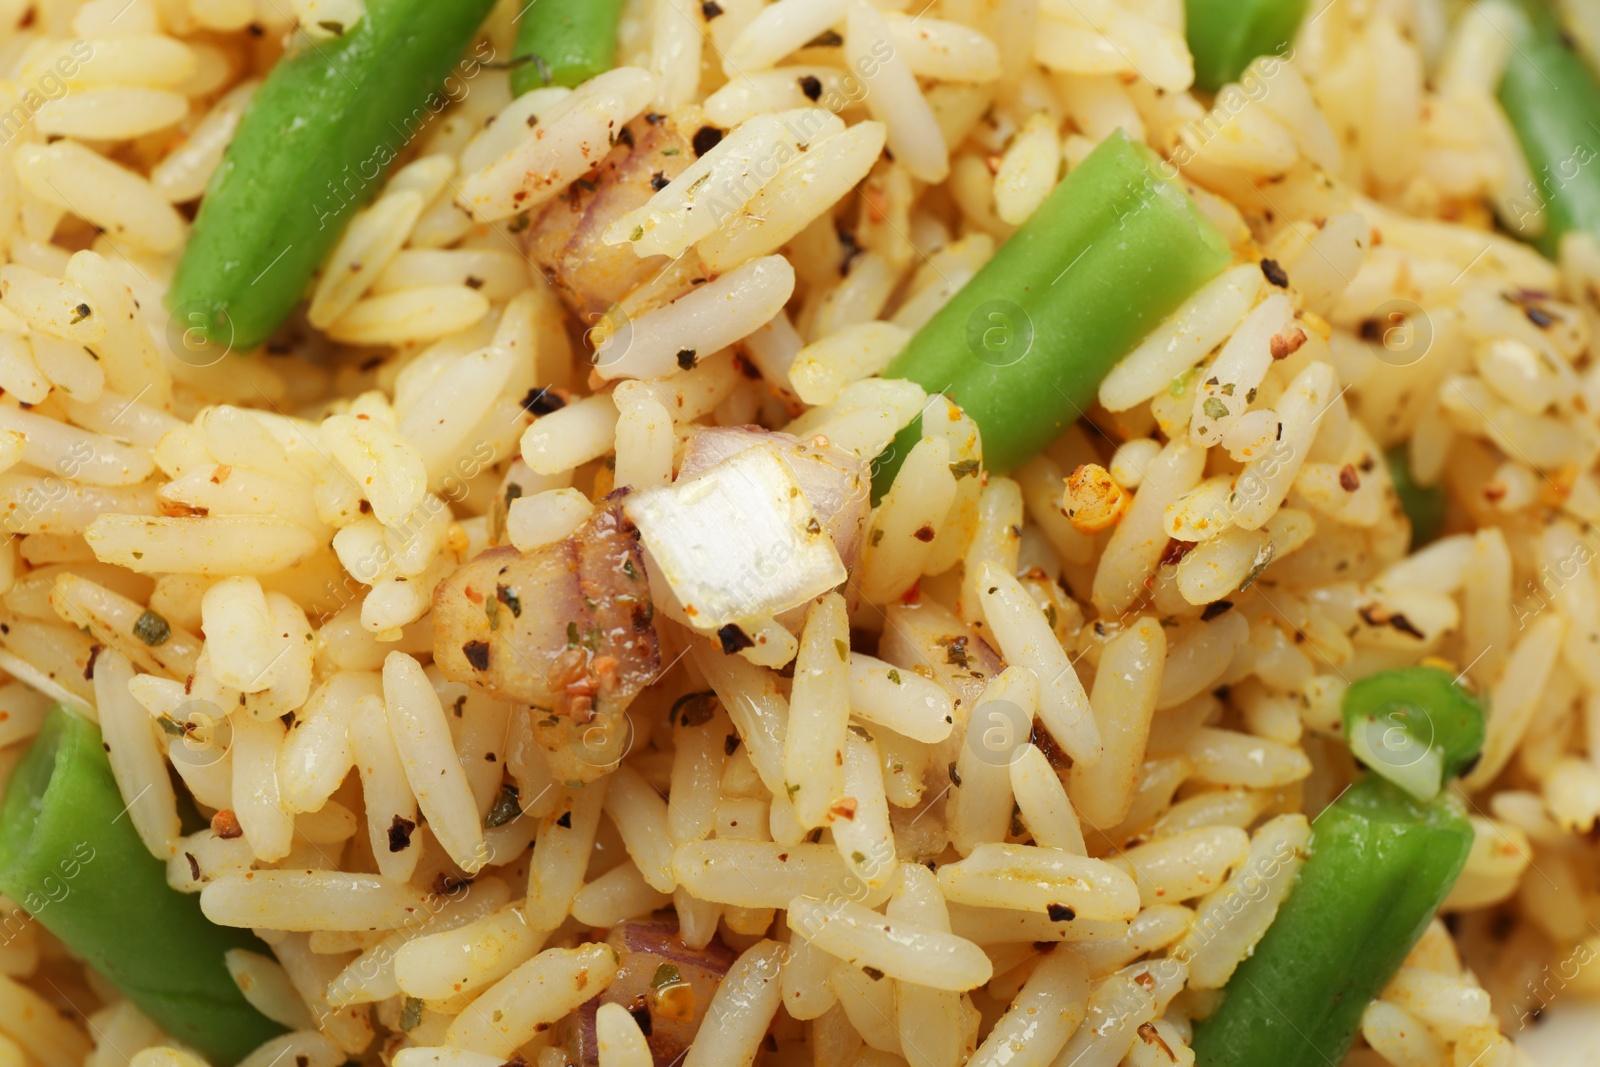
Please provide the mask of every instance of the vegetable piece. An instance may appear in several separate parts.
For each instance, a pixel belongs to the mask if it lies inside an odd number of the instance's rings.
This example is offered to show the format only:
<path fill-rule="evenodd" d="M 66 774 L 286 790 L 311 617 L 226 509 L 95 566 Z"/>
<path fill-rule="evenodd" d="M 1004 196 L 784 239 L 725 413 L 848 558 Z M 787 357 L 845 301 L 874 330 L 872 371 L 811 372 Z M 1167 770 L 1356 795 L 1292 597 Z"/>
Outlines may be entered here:
<path fill-rule="evenodd" d="M 623 0 L 542 0 L 528 6 L 522 15 L 515 44 L 511 82 L 512 92 L 518 96 L 537 88 L 553 85 L 572 88 L 613 67 L 617 44 L 617 29 Z"/>
<path fill-rule="evenodd" d="M 1186 0 L 1186 32 L 1195 67 L 1195 86 L 1203 91 L 1214 92 L 1239 78 L 1252 61 L 1264 54 L 1286 54 L 1308 9 L 1308 0 Z"/>
<path fill-rule="evenodd" d="M 354 212 L 370 199 L 393 160 L 431 111 L 434 95 L 459 60 L 465 77 L 486 56 L 462 56 L 494 0 L 367 0 L 367 16 L 346 35 L 305 48 L 277 64 L 250 103 L 238 131 L 206 193 L 168 297 L 168 307 L 187 334 L 215 345 L 245 350 L 258 346 L 289 316 Z"/>
<path fill-rule="evenodd" d="M 943 392 L 979 425 L 986 468 L 997 473 L 1010 472 L 1044 447 L 1093 404 L 1101 381 L 1114 365 L 1193 292 L 1223 270 L 1232 259 L 1228 243 L 1162 170 L 1167 169 L 1149 149 L 1116 131 L 1097 147 L 1051 194 L 1021 230 L 913 338 L 882 376 L 912 380 L 931 392 Z M 884 492 L 907 452 L 921 437 L 920 423 L 913 423 L 876 462 L 874 494 Z"/>
<path fill-rule="evenodd" d="M 1485 714 L 1478 701 L 1454 681 L 1449 673 L 1437 668 L 1417 666 L 1380 672 L 1354 682 L 1347 690 L 1343 704 L 1344 728 L 1352 753 L 1373 771 L 1424 802 L 1437 796 L 1445 780 L 1466 773 L 1476 763 L 1485 739 Z"/>
<path fill-rule="evenodd" d="M 127 817 L 97 726 L 57 706 L 45 720 L 37 738 L 14 771 L 0 813 L 0 890 L 19 903 L 50 931 L 128 996 L 135 1006 L 171 1036 L 201 1052 L 210 1063 L 227 1067 L 283 1030 L 246 1003 L 225 966 L 223 953 L 232 948 L 267 951 L 248 931 L 217 927 L 202 917 L 198 898 L 169 889 L 164 866 L 149 854 Z"/>
<path fill-rule="evenodd" d="M 621 508 L 637 527 L 651 581 L 668 587 L 677 603 L 657 601 L 660 608 L 704 634 L 718 633 L 728 626 L 743 627 L 798 607 L 838 586 L 848 577 L 840 553 L 782 453 L 770 443 L 744 449 L 706 469 L 696 477 L 629 495 Z"/>
<path fill-rule="evenodd" d="M 1600 240 L 1600 174 L 1593 165 L 1600 150 L 1596 131 L 1600 129 L 1600 81 L 1577 52 L 1548 7 L 1537 0 L 1524 0 L 1522 7 L 1528 17 L 1528 27 L 1510 53 L 1499 90 L 1500 101 L 1516 134 L 1539 188 L 1528 191 L 1544 202 L 1544 227 L 1537 235 L 1527 225 L 1529 214 L 1538 210 L 1537 202 L 1529 203 L 1510 224 L 1509 229 L 1555 260 L 1564 235 L 1581 230 Z"/>
<path fill-rule="evenodd" d="M 1392 481 L 1404 512 L 1411 523 L 1410 551 L 1415 551 L 1436 539 L 1443 527 L 1447 508 L 1447 498 L 1442 485 L 1429 487 L 1418 485 L 1412 478 L 1408 446 L 1402 443 L 1385 454 Z"/>
<path fill-rule="evenodd" d="M 1197 1067 L 1319 1067 L 1344 1060 L 1367 1005 L 1388 982 L 1433 917 L 1463 868 L 1475 834 L 1453 798 L 1422 804 L 1375 775 L 1366 775 L 1319 815 L 1313 825 L 1311 853 L 1294 888 L 1256 949 L 1235 971 L 1213 1016 L 1197 1025 L 1193 1043 Z"/>

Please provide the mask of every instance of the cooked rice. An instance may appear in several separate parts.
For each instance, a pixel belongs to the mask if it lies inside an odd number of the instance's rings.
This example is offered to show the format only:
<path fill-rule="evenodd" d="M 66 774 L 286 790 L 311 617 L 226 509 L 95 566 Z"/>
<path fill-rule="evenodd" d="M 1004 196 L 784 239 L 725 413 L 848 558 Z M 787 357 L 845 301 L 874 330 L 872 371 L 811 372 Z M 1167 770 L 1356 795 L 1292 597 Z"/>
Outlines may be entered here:
<path fill-rule="evenodd" d="M 1554 265 L 1486 228 L 1537 233 L 1526 168 L 1492 92 L 1508 46 L 1494 3 L 1453 21 L 1443 0 L 1317 5 L 1289 55 L 1262 58 L 1208 106 L 1198 100 L 1176 0 L 943 0 L 932 8 L 857 0 L 626 3 L 617 68 L 581 86 L 511 97 L 505 70 L 486 68 L 432 120 L 323 265 L 301 328 L 269 355 L 201 350 L 162 305 L 192 214 L 255 90 L 298 23 L 313 38 L 364 17 L 360 0 L 21 0 L 0 5 L 0 162 L 12 176 L 0 215 L 0 501 L 12 539 L 0 557 L 0 778 L 58 700 L 99 721 L 138 836 L 214 922 L 257 929 L 272 954 L 232 953 L 228 968 L 251 1004 L 290 1030 L 244 1062 L 329 1067 L 362 1055 L 404 1067 L 560 1066 L 582 1035 L 603 1067 L 645 1067 L 657 1040 L 627 1008 L 639 982 L 616 938 L 652 918 L 675 918 L 679 952 L 728 971 L 692 1008 L 686 1067 L 762 1062 L 921 1067 L 1191 1063 L 1190 1029 L 1266 930 L 1305 858 L 1314 815 L 1352 775 L 1338 710 L 1349 682 L 1409 662 L 1446 664 L 1489 697 L 1485 755 L 1463 782 L 1477 841 L 1445 911 L 1363 1017 L 1353 1064 L 1507 1067 L 1532 1061 L 1511 1039 L 1553 1001 L 1600 992 L 1576 953 L 1594 954 L 1600 671 L 1595 664 L 1600 435 L 1590 343 L 1599 319 L 1600 249 L 1571 239 Z M 529 553 L 570 539 L 615 490 L 671 486 L 705 428 L 757 424 L 870 462 L 919 416 L 922 433 L 877 507 L 862 506 L 865 544 L 842 589 L 739 624 L 752 649 L 664 620 L 660 663 L 617 738 L 601 720 L 577 728 L 583 780 L 570 779 L 535 739 L 544 711 L 470 691 L 434 666 L 434 589 L 487 548 Z M 880 373 L 1089 151 L 1118 127 L 1156 149 L 1234 245 L 1238 263 L 1188 299 L 1107 376 L 1087 419 L 1007 478 L 984 472 L 977 428 L 946 400 Z M 0 1065 L 199 1067 L 9 900 L 0 952 Z M 581 321 L 527 242 L 638 116 L 727 135 L 644 198 L 595 245 L 654 266 Z M 1450 492 L 1448 536 L 1412 554 L 1381 453 L 1404 441 L 1415 480 Z M 497 55 L 511 55 L 520 3 L 504 3 L 482 31 Z M 184 830 L 190 798 L 205 817 L 230 809 L 243 836 Z M 1282 359 L 1269 342 L 1298 329 L 1305 340 Z M 1570 3 L 1591 50 L 1600 22 Z"/>

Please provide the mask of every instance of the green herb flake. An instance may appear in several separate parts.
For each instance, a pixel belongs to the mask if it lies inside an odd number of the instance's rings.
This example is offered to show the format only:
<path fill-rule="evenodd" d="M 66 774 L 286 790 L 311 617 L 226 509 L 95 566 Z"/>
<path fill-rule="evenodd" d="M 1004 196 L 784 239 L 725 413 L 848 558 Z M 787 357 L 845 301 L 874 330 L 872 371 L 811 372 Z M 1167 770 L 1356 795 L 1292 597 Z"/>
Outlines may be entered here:
<path fill-rule="evenodd" d="M 949 470 L 957 480 L 977 474 L 981 465 L 978 459 L 972 458 L 949 464 Z"/>
<path fill-rule="evenodd" d="M 86 303 L 79 303 L 73 310 L 70 320 L 70 325 L 76 325 L 84 321 L 92 315 L 92 308 Z"/>
<path fill-rule="evenodd" d="M 630 242 L 636 242 L 642 239 L 644 232 L 642 225 L 635 227 L 631 233 L 629 239 Z"/>
<path fill-rule="evenodd" d="M 1219 420 L 1227 417 L 1229 413 L 1229 408 L 1224 402 L 1216 397 L 1209 397 L 1203 404 L 1202 409 L 1205 416 L 1212 419 Z"/>
<path fill-rule="evenodd" d="M 495 828 L 511 822 L 523 814 L 520 804 L 520 795 L 517 785 L 506 783 L 501 786 L 501 791 L 486 819 L 486 827 Z"/>
<path fill-rule="evenodd" d="M 852 861 L 858 866 L 864 865 L 867 857 L 861 851 L 853 851 L 851 854 Z"/>
<path fill-rule="evenodd" d="M 621 568 L 624 575 L 633 580 L 637 580 L 639 576 L 638 570 L 634 565 L 632 560 L 629 558 L 624 560 Z"/>
<path fill-rule="evenodd" d="M 680 149 L 674 147 L 670 148 L 661 149 L 661 154 L 664 156 L 675 156 L 680 154 Z"/>
<path fill-rule="evenodd" d="M 506 585 L 498 585 L 496 593 L 498 601 L 505 604 L 509 609 L 514 617 L 520 617 L 522 609 L 520 598 Z"/>
<path fill-rule="evenodd" d="M 414 997 L 406 997 L 404 1003 L 400 1021 L 400 1030 L 408 1032 L 420 1025 L 423 1007 L 423 999 Z"/>
<path fill-rule="evenodd" d="M 892 669 L 887 674 L 889 681 L 898 686 L 904 684 L 898 670 Z"/>
<path fill-rule="evenodd" d="M 169 715 L 165 714 L 157 717 L 157 723 L 162 730 L 170 736 L 183 737 L 187 734 L 186 728 Z"/>
<path fill-rule="evenodd" d="M 332 20 L 321 20 L 316 24 L 322 29 L 335 36 L 343 36 L 346 28 L 344 23 Z M 408 1027 L 402 1027 L 408 1029 Z"/>
<path fill-rule="evenodd" d="M 146 609 L 139 617 L 133 627 L 133 635 L 148 647 L 160 646 L 171 637 L 171 629 L 169 623 L 160 614 Z"/>
<path fill-rule="evenodd" d="M 578 647 L 580 640 L 580 635 L 578 625 L 575 621 L 568 621 L 566 628 L 566 646 L 570 649 Z"/>
<path fill-rule="evenodd" d="M 652 990 L 659 990 L 665 987 L 675 985 L 682 982 L 681 972 L 676 965 L 669 963 L 660 963 L 654 973 L 650 983 Z"/>

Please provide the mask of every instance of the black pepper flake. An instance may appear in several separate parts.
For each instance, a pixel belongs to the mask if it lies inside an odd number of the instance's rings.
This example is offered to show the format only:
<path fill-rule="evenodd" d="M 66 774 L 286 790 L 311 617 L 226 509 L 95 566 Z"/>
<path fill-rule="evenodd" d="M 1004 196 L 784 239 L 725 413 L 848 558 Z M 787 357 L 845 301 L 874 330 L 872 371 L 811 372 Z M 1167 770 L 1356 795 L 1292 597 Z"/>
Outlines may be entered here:
<path fill-rule="evenodd" d="M 1377 605 L 1368 605 L 1357 610 L 1360 617 L 1370 626 L 1388 626 L 1399 632 L 1407 634 L 1420 640 L 1426 640 L 1426 635 L 1421 631 L 1402 613 L 1385 614 Z"/>
<path fill-rule="evenodd" d="M 133 627 L 132 634 L 149 647 L 156 647 L 166 642 L 170 637 L 170 625 L 161 615 L 153 611 L 145 610 L 136 621 Z"/>
<path fill-rule="evenodd" d="M 81 303 L 74 308 L 73 315 L 70 322 L 73 326 L 91 317 L 92 309 L 87 303 Z"/>
<path fill-rule="evenodd" d="M 812 75 L 805 75 L 798 79 L 799 86 L 803 94 L 813 102 L 819 100 L 823 89 L 820 79 Z"/>
<path fill-rule="evenodd" d="M 927 543 L 932 542 L 936 536 L 936 532 L 931 525 L 925 524 L 912 533 L 914 537 L 920 542 Z"/>
<path fill-rule="evenodd" d="M 701 12 L 706 21 L 710 21 L 724 14 L 724 10 L 716 0 L 706 0 L 701 5 Z"/>
<path fill-rule="evenodd" d="M 731 623 L 720 628 L 717 632 L 724 653 L 730 655 L 753 646 L 754 642 L 738 625 Z"/>
<path fill-rule="evenodd" d="M 552 387 L 531 389 L 520 403 L 523 409 L 536 416 L 542 416 L 564 408 L 568 402 Z"/>
<path fill-rule="evenodd" d="M 692 145 L 697 156 L 703 156 L 717 146 L 722 140 L 726 132 L 716 126 L 704 125 L 697 130 L 692 139 Z"/>
<path fill-rule="evenodd" d="M 522 607 L 520 599 L 507 585 L 497 585 L 496 594 L 498 600 L 509 608 L 514 617 L 520 617 Z"/>
<path fill-rule="evenodd" d="M 484 279 L 469 275 L 465 279 L 465 285 L 469 288 L 475 290 L 481 289 L 485 283 Z"/>
<path fill-rule="evenodd" d="M 957 762 L 951 761 L 948 765 L 948 774 L 950 782 L 958 788 L 961 784 L 961 778 L 957 769 Z"/>
<path fill-rule="evenodd" d="M 197 859 L 193 853 L 185 852 L 184 855 L 190 868 L 192 879 L 198 881 L 201 877 L 201 870 Z"/>
<path fill-rule="evenodd" d="M 738 748 L 742 740 L 735 734 L 730 734 L 725 737 L 724 749 L 726 755 L 731 757 Z"/>
<path fill-rule="evenodd" d="M 567 829 L 571 829 L 572 825 L 572 816 L 570 808 L 560 816 L 555 822 L 555 824 Z"/>
<path fill-rule="evenodd" d="M 1259 265 L 1265 278 L 1273 285 L 1279 288 L 1287 288 L 1289 283 L 1288 277 L 1282 266 L 1276 260 L 1269 258 L 1264 258 Z"/>
<path fill-rule="evenodd" d="M 652 1034 L 653 1027 L 651 1014 L 647 1006 L 642 1001 L 642 996 L 633 1003 L 629 1005 L 628 1010 L 643 1036 L 649 1038 Z"/>
<path fill-rule="evenodd" d="M 653 191 L 659 191 L 665 188 L 670 184 L 670 180 L 665 177 L 664 172 L 658 171 L 651 177 L 650 186 Z"/>
<path fill-rule="evenodd" d="M 97 644 L 92 646 L 89 655 L 83 674 L 85 680 L 92 681 L 94 677 L 95 664 L 99 654 L 102 650 L 102 646 Z"/>
<path fill-rule="evenodd" d="M 1206 605 L 1201 615 L 1201 620 L 1207 622 L 1225 613 L 1234 606 L 1233 601 L 1223 600 L 1218 600 Z"/>
<path fill-rule="evenodd" d="M 476 670 L 482 671 L 488 669 L 490 648 L 486 641 L 474 640 L 465 643 L 462 647 L 462 651 L 469 664 Z"/>
<path fill-rule="evenodd" d="M 616 138 L 617 142 L 625 145 L 631 149 L 635 147 L 635 141 L 630 129 L 625 126 L 618 133 Z"/>
<path fill-rule="evenodd" d="M 805 44 L 805 48 L 817 48 L 840 47 L 844 42 L 843 37 L 836 31 L 830 29 L 825 31 Z"/>
<path fill-rule="evenodd" d="M 411 844 L 411 836 L 417 825 L 414 821 L 406 819 L 396 813 L 388 830 L 389 852 L 394 853 L 403 852 Z"/>
<path fill-rule="evenodd" d="M 1048 905 L 1046 910 L 1051 921 L 1057 922 L 1072 921 L 1076 916 L 1074 909 L 1065 905 L 1053 903 Z"/>
<path fill-rule="evenodd" d="M 1526 317 L 1536 326 L 1543 329 L 1553 325 L 1555 321 L 1554 317 L 1541 308 L 1530 305 L 1524 308 Z"/>
<path fill-rule="evenodd" d="M 1372 343 L 1379 343 L 1383 337 L 1383 326 L 1376 318 L 1369 318 L 1360 322 L 1358 330 L 1359 336 L 1365 341 Z"/>
<path fill-rule="evenodd" d="M 1355 492 L 1360 486 L 1360 479 L 1354 466 L 1347 464 L 1340 469 L 1338 478 L 1341 488 L 1347 492 Z"/>
<path fill-rule="evenodd" d="M 874 981 L 881 981 L 885 976 L 885 972 L 876 968 L 865 965 L 862 969 L 867 976 Z"/>
<path fill-rule="evenodd" d="M 676 356 L 676 361 L 679 367 L 684 370 L 688 370 L 693 369 L 696 364 L 696 350 L 692 349 L 681 349 Z"/>
<path fill-rule="evenodd" d="M 854 261 L 864 250 L 852 231 L 840 228 L 836 230 L 838 238 L 844 251 L 840 267 L 841 276 L 848 276 Z"/>
<path fill-rule="evenodd" d="M 703 725 L 713 717 L 715 696 L 712 690 L 688 693 L 673 704 L 671 715 L 674 719 L 685 727 L 695 727 Z"/>
<path fill-rule="evenodd" d="M 665 116 L 659 113 L 649 112 L 644 115 L 645 122 L 653 126 L 658 125 L 664 120 Z"/>

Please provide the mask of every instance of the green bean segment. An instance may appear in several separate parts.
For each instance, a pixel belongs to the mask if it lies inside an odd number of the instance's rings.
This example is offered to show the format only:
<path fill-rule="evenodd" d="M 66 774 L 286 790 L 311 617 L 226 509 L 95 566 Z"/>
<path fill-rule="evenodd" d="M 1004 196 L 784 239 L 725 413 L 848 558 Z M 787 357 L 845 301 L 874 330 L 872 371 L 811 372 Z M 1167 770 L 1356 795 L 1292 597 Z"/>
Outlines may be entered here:
<path fill-rule="evenodd" d="M 1377 776 L 1367 774 L 1314 820 L 1311 851 L 1295 886 L 1253 954 L 1238 965 L 1214 1014 L 1196 1026 L 1193 1045 L 1198 1067 L 1323 1067 L 1344 1061 L 1367 1005 L 1385 986 L 1428 925 L 1464 866 L 1474 834 L 1455 801 L 1443 798 L 1423 804 Z"/>
<path fill-rule="evenodd" d="M 623 0 L 540 0 L 527 6 L 519 21 L 511 82 L 513 93 L 519 96 L 531 90 L 547 86 L 574 87 L 613 67 L 617 48 L 617 29 Z"/>
<path fill-rule="evenodd" d="M 1524 0 L 1529 25 L 1509 54 L 1498 97 L 1515 131 L 1533 176 L 1532 187 L 1513 191 L 1509 203 L 1511 217 L 1502 220 L 1511 233 L 1531 243 L 1552 260 L 1559 255 L 1562 238 L 1574 231 L 1588 233 L 1600 241 L 1600 81 L 1564 34 L 1554 14 L 1539 0 Z"/>
<path fill-rule="evenodd" d="M 470 78 L 494 55 L 487 42 L 463 57 L 494 0 L 368 0 L 366 16 L 344 37 L 308 46 L 277 64 L 250 103 L 237 134 L 206 192 L 187 248 L 168 295 L 168 307 L 185 336 L 224 350 L 251 350 L 265 341 L 291 314 L 354 213 L 371 199 L 396 157 L 415 133 L 452 98 L 470 91 Z"/>
<path fill-rule="evenodd" d="M 1309 0 L 1186 0 L 1186 35 L 1194 61 L 1196 87 L 1213 93 L 1224 85 L 1237 80 L 1253 60 L 1261 55 L 1285 53 L 1296 34 L 1309 6 Z"/>
<path fill-rule="evenodd" d="M 919 331 L 883 375 L 910 380 L 957 403 L 979 425 L 986 469 L 1004 474 L 1024 463 L 1085 413 L 1109 370 L 1183 301 L 1227 266 L 1232 256 L 1226 240 L 1164 172 L 1165 166 L 1149 149 L 1117 131 L 1077 166 L 984 268 Z M 884 491 L 921 431 L 918 423 L 904 431 L 875 466 L 874 491 Z"/>
<path fill-rule="evenodd" d="M 1414 551 L 1436 540 L 1444 525 L 1447 507 L 1447 496 L 1442 486 L 1421 486 L 1412 477 L 1408 446 L 1401 444 L 1385 454 L 1392 481 L 1404 512 L 1411 525 L 1410 551 Z"/>
<path fill-rule="evenodd" d="M 223 953 L 236 947 L 268 952 L 248 931 L 215 926 L 202 915 L 198 897 L 170 889 L 163 864 L 150 855 L 129 820 L 97 726 L 59 707 L 48 715 L 35 741 L 13 773 L 0 812 L 0 889 L 120 990 L 166 1033 L 203 1054 L 215 1067 L 228 1067 L 283 1030 L 246 1003 L 225 966 Z"/>
<path fill-rule="evenodd" d="M 1476 762 L 1485 739 L 1485 716 L 1481 705 L 1442 669 L 1418 666 L 1381 672 L 1356 681 L 1347 690 L 1343 705 L 1344 728 L 1352 752 L 1370 769 L 1423 801 L 1434 798 L 1448 779 L 1463 774 Z"/>

